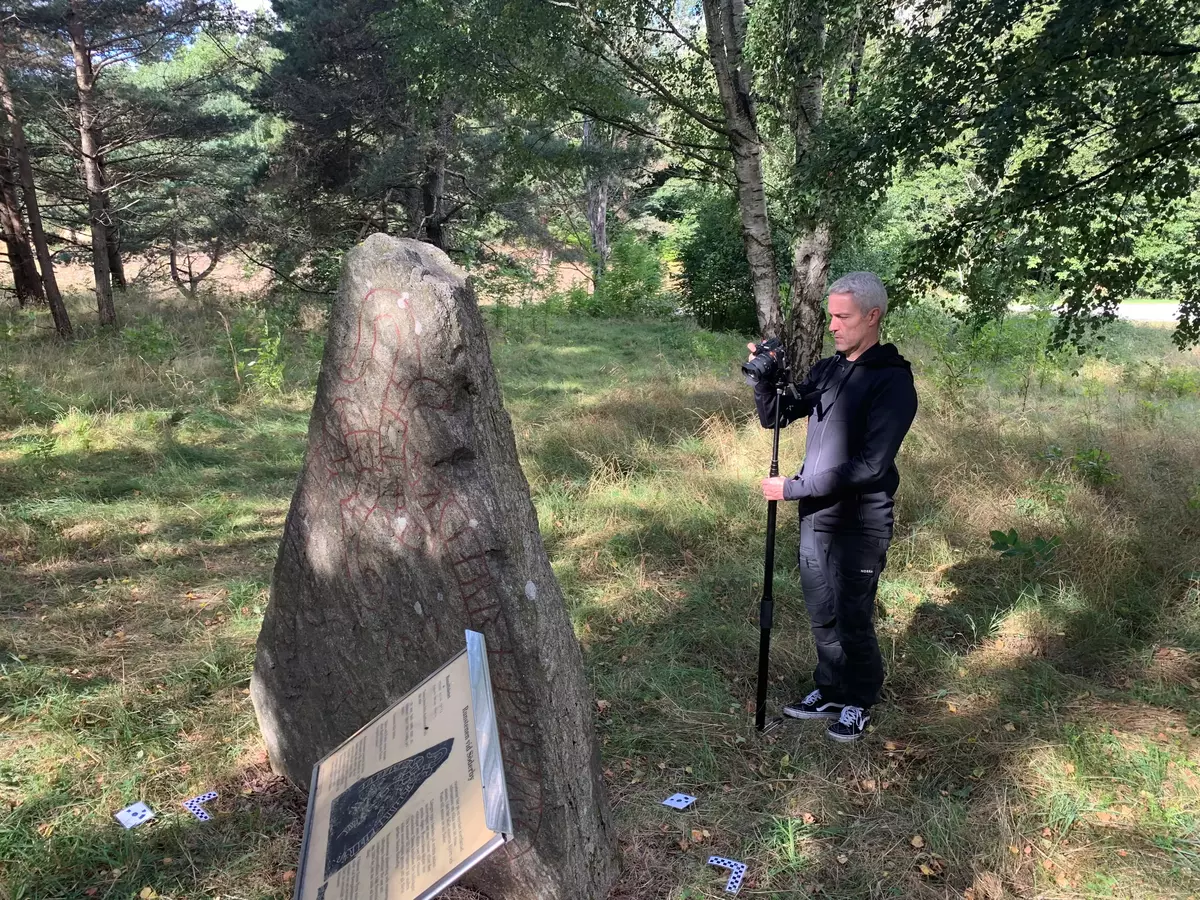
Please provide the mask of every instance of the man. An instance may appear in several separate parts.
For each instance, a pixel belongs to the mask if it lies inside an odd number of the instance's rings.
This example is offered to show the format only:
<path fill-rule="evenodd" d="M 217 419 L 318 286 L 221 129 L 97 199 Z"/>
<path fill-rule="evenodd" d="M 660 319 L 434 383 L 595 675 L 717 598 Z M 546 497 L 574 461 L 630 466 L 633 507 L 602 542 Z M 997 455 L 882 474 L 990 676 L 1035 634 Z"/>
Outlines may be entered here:
<path fill-rule="evenodd" d="M 826 734 L 834 740 L 846 742 L 861 738 L 870 720 L 869 708 L 878 701 L 885 674 L 873 622 L 876 591 L 892 534 L 894 496 L 900 481 L 894 459 L 915 415 L 917 399 L 910 367 L 892 344 L 879 344 L 880 322 L 887 309 L 887 291 L 878 276 L 868 272 L 853 272 L 836 281 L 829 289 L 828 305 L 836 355 L 820 360 L 794 392 L 783 394 L 780 426 L 809 416 L 805 459 L 798 475 L 763 479 L 761 487 L 766 500 L 798 500 L 800 520 L 799 563 L 802 587 L 816 646 L 815 690 L 784 707 L 784 714 L 798 719 L 834 719 Z M 755 399 L 762 427 L 774 428 L 777 399 L 775 384 L 755 384 Z"/>

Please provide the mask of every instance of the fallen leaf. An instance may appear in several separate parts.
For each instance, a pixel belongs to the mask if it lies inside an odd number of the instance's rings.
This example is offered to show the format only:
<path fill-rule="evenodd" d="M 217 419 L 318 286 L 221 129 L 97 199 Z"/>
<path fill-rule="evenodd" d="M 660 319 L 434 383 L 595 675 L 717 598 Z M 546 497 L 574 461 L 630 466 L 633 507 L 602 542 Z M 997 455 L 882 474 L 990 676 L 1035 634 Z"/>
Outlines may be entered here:
<path fill-rule="evenodd" d="M 283 882 L 287 883 L 293 881 L 297 873 L 293 870 L 289 870 L 284 872 L 282 878 Z"/>
<path fill-rule="evenodd" d="M 844 854 L 839 854 L 836 859 L 839 864 L 846 864 L 848 861 L 848 856 Z"/>
<path fill-rule="evenodd" d="M 942 858 L 934 854 L 921 854 L 917 856 L 918 864 L 918 869 L 923 876 L 928 877 L 934 877 L 943 875 L 945 870 L 945 864 Z"/>
<path fill-rule="evenodd" d="M 610 701 L 602 700 L 597 699 L 596 704 L 597 710 L 602 714 L 608 711 L 611 705 Z"/>
<path fill-rule="evenodd" d="M 919 834 L 913 836 L 910 841 L 911 845 L 915 848 L 919 849 L 925 847 L 925 842 L 923 837 Z"/>
<path fill-rule="evenodd" d="M 1015 732 L 1016 728 L 1015 724 L 1010 722 L 1006 722 L 1003 727 L 1006 732 Z"/>
<path fill-rule="evenodd" d="M 693 844 L 698 844 L 702 842 L 705 836 L 704 832 L 700 829 L 693 828 L 691 831 L 691 840 Z"/>
<path fill-rule="evenodd" d="M 94 896 L 98 893 L 98 889 L 95 887 L 90 887 L 84 891 L 85 896 Z"/>
<path fill-rule="evenodd" d="M 158 896 L 156 892 L 152 887 L 147 886 L 142 888 L 138 895 L 141 900 L 153 900 Z"/>
<path fill-rule="evenodd" d="M 957 713 L 957 708 L 956 704 L 948 701 L 947 706 L 948 711 L 952 713 Z"/>
<path fill-rule="evenodd" d="M 682 851 L 686 851 L 688 848 L 688 843 L 686 839 L 681 839 L 677 842 L 679 847 Z"/>
<path fill-rule="evenodd" d="M 1015 855 L 1019 855 L 1020 851 L 1019 847 L 1015 845 L 1009 845 L 1008 848 L 1011 853 Z"/>
<path fill-rule="evenodd" d="M 816 820 L 815 816 L 809 812 L 805 812 L 802 816 L 803 823 L 807 825 L 811 825 L 815 824 Z"/>

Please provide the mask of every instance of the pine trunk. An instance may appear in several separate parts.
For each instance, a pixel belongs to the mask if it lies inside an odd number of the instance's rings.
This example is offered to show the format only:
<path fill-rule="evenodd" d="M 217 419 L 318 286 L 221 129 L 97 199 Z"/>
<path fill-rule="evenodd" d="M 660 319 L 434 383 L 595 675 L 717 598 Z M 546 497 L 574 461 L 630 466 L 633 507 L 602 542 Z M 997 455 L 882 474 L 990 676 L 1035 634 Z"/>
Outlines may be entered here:
<path fill-rule="evenodd" d="M 35 265 L 33 252 L 17 195 L 16 180 L 9 163 L 7 148 L 0 146 L 0 229 L 3 233 L 8 252 L 9 261 L 12 272 L 15 292 L 20 306 L 24 307 L 29 300 L 44 300 L 44 293 L 40 277 Z"/>
<path fill-rule="evenodd" d="M 29 219 L 31 235 L 41 272 L 42 283 L 58 336 L 69 341 L 73 336 L 73 330 L 57 284 L 52 260 L 43 228 L 30 159 L 21 121 L 17 113 L 14 99 L 8 84 L 2 54 L 0 54 L 0 99 L 11 129 L 12 151 L 16 161 Z"/>
<path fill-rule="evenodd" d="M 111 207 L 110 199 L 106 188 L 103 200 L 103 209 L 105 221 L 105 234 L 108 251 L 111 280 L 113 287 L 124 292 L 127 286 L 127 281 L 120 251 L 120 232 L 119 223 Z M 107 179 L 102 182 L 107 185 Z"/>
<path fill-rule="evenodd" d="M 443 253 L 427 243 L 374 234 L 346 256 L 314 402 L 306 458 L 286 522 L 259 641 L 251 693 L 273 765 L 295 782 L 307 786 L 313 763 L 463 648 L 465 628 L 486 636 L 516 841 L 468 874 L 465 883 L 498 900 L 599 900 L 606 896 L 617 870 L 613 827 L 607 810 L 593 723 L 594 703 L 583 673 L 582 656 L 545 550 L 492 365 L 482 319 L 471 286 Z"/>
<path fill-rule="evenodd" d="M 71 9 L 66 16 L 75 67 L 81 159 L 88 201 L 92 251 L 92 262 L 100 326 L 115 326 L 116 320 L 112 289 L 112 277 L 107 232 L 106 203 L 99 135 L 96 119 L 93 67 L 81 16 L 78 12 L 79 0 L 72 0 Z"/>

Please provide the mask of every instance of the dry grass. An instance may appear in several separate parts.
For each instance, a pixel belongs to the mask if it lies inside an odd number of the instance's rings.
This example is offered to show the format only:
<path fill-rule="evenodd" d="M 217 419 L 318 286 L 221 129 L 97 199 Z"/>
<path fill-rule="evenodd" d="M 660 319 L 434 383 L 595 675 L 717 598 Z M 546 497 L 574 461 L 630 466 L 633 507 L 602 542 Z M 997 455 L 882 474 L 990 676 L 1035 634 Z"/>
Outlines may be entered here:
<path fill-rule="evenodd" d="M 596 694 L 605 772 L 626 864 L 613 898 L 719 898 L 726 876 L 703 863 L 714 852 L 750 863 L 744 895 L 762 897 L 1187 897 L 1200 890 L 1200 712 L 1194 691 L 1200 647 L 1200 397 L 1186 390 L 1200 357 L 1169 352 L 1163 334 L 1121 325 L 1105 360 L 1050 370 L 1028 391 L 1014 366 L 984 360 L 966 385 L 949 385 L 922 330 L 901 331 L 902 349 L 918 360 L 922 411 L 903 452 L 897 531 L 881 590 L 880 632 L 890 678 L 870 739 L 848 747 L 825 742 L 818 727 L 794 723 L 764 740 L 751 729 L 764 515 L 755 489 L 771 450 L 733 366 L 742 342 L 675 324 L 577 322 L 508 310 L 493 347 L 548 551 L 568 599 Z M 283 390 L 238 389 L 223 325 L 208 312 L 140 306 L 134 338 L 88 337 L 70 349 L 32 339 L 23 320 L 1 344 L 0 545 L 8 575 L 0 591 L 0 897 L 132 896 L 149 886 L 164 898 L 287 896 L 304 800 L 268 774 L 245 689 L 268 576 L 302 451 L 318 344 L 301 329 L 289 334 Z M 796 522 L 782 515 L 771 703 L 789 699 L 804 686 L 813 659 L 791 558 Z M 990 548 L 990 530 L 1013 528 L 1025 539 L 1061 537 L 1054 559 L 1002 558 Z M 222 794 L 214 822 L 199 826 L 177 802 L 214 785 Z M 125 834 L 110 814 L 138 798 L 160 811 L 154 825 Z M 679 814 L 659 802 L 676 789 L 699 795 L 696 807 Z M 799 461 L 804 429 L 790 429 L 784 441 L 784 466 Z M 252 346 L 254 311 L 238 320 Z"/>

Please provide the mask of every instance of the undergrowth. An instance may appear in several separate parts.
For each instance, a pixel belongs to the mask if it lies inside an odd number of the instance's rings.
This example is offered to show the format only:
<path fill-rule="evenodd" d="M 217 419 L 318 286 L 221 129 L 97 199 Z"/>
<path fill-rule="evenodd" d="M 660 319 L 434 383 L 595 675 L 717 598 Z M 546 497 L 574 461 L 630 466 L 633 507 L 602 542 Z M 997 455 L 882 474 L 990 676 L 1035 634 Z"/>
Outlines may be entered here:
<path fill-rule="evenodd" d="M 747 861 L 746 895 L 768 897 L 1188 897 L 1200 890 L 1200 556 L 1199 356 L 1172 351 L 1167 331 L 1116 323 L 1101 348 L 1082 358 L 1028 346 L 1047 326 L 1034 316 L 972 334 L 920 309 L 895 315 L 889 331 L 916 366 L 922 409 L 901 454 L 896 534 L 880 590 L 879 629 L 890 678 L 869 739 L 847 748 L 824 741 L 818 728 L 793 723 L 764 741 L 751 729 L 765 515 L 757 487 L 771 450 L 736 368 L 745 340 L 676 322 L 608 321 L 511 306 L 493 311 L 492 349 L 548 551 L 568 602 L 596 698 L 604 768 L 624 856 L 616 898 L 719 898 L 727 872 L 704 866 L 710 853 Z M 321 345 L 319 316 L 308 330 L 263 311 L 141 305 L 122 334 L 88 334 L 70 347 L 54 344 L 40 319 L 9 313 L 0 332 L 0 547 L 5 573 L 0 596 L 0 897 L 282 898 L 289 895 L 305 800 L 269 773 L 246 690 L 271 569 L 301 458 Z M 781 520 L 771 705 L 804 691 L 814 659 L 792 560 L 796 522 L 787 508 Z M 156 810 L 156 822 L 126 833 L 111 814 L 139 798 Z M 211 823 L 195 822 L 179 803 L 209 788 L 220 792 Z M 784 434 L 784 467 L 799 464 L 803 426 Z M 682 814 L 659 803 L 677 789 L 701 798 Z"/>

